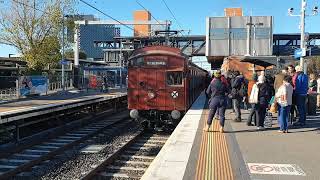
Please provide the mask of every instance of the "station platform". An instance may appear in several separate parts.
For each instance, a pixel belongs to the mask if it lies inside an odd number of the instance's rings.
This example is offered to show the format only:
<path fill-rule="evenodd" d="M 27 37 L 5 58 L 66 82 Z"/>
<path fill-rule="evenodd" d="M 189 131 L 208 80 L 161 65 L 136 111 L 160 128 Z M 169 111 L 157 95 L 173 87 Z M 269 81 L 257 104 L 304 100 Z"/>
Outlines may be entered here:
<path fill-rule="evenodd" d="M 8 123 L 14 121 L 44 114 L 53 112 L 84 105 L 89 104 L 95 103 L 109 99 L 117 98 L 126 96 L 126 89 L 116 90 L 110 91 L 107 93 L 102 93 L 95 91 L 83 91 L 75 90 L 62 92 L 46 96 L 40 96 L 31 98 L 27 98 L 4 103 L 0 103 L 0 124 Z"/>
<path fill-rule="evenodd" d="M 219 133 L 219 123 L 215 120 L 209 132 L 203 132 L 203 128 L 206 122 L 209 110 L 207 104 L 204 93 L 202 94 L 193 105 L 181 121 L 158 155 L 149 167 L 142 179 L 147 180 L 151 179 L 156 180 L 177 180 L 181 179 L 188 180 L 259 180 L 320 180 L 320 174 L 319 167 L 320 157 L 319 153 L 320 147 L 320 114 L 307 117 L 307 125 L 303 127 L 289 127 L 289 133 L 279 133 L 276 117 L 274 118 L 272 128 L 258 131 L 255 126 L 246 126 L 246 120 L 250 111 L 242 110 L 242 122 L 235 122 L 231 120 L 235 117 L 228 109 L 226 113 L 225 133 Z"/>

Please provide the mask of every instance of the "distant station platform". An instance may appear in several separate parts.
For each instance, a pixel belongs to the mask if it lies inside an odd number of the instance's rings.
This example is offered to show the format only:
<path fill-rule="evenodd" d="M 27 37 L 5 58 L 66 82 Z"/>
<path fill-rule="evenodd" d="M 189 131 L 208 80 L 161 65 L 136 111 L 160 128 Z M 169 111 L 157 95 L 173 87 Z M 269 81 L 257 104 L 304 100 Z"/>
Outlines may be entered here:
<path fill-rule="evenodd" d="M 231 120 L 235 117 L 228 109 L 226 113 L 225 132 L 220 134 L 218 121 L 214 121 L 210 132 L 203 132 L 202 130 L 207 120 L 208 113 L 207 102 L 203 93 L 193 105 L 184 117 L 148 169 L 142 179 L 146 180 L 149 179 L 158 180 L 162 179 L 171 180 L 177 180 L 181 179 L 188 180 L 251 180 L 316 180 L 320 179 L 319 163 L 320 159 L 319 151 L 320 147 L 320 114 L 307 117 L 307 125 L 303 127 L 289 127 L 289 133 L 279 133 L 276 117 L 273 119 L 273 127 L 258 131 L 255 126 L 247 126 L 246 121 L 249 114 L 247 110 L 242 110 L 242 122 L 235 122 Z"/>
<path fill-rule="evenodd" d="M 126 91 L 118 89 L 119 90 L 113 90 L 106 93 L 102 93 L 94 91 L 84 91 L 74 90 L 62 92 L 46 96 L 40 96 L 36 97 L 17 100 L 11 102 L 1 103 L 0 106 L 0 124 L 8 123 L 14 121 L 36 116 L 54 112 L 70 108 L 74 108 L 80 106 L 88 104 L 96 103 L 110 99 L 126 96 Z"/>

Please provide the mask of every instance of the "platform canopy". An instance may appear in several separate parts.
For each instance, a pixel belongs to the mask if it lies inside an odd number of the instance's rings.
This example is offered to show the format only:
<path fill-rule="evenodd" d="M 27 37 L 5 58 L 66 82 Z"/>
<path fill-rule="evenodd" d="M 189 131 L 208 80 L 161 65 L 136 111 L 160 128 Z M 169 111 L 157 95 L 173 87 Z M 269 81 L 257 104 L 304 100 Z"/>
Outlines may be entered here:
<path fill-rule="evenodd" d="M 280 57 L 274 56 L 244 56 L 239 58 L 241 62 L 246 62 L 261 66 L 265 68 L 271 66 L 277 66 L 278 63 L 285 64 L 289 63 L 290 62 L 294 61 L 294 58 L 290 56 L 284 56 Z"/>

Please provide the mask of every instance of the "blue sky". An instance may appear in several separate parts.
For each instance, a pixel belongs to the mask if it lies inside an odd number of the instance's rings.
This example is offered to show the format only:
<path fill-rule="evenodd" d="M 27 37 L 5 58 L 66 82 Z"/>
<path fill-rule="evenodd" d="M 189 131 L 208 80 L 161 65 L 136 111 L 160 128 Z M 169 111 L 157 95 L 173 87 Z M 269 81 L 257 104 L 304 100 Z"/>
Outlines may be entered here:
<path fill-rule="evenodd" d="M 242 7 L 243 9 L 244 15 L 269 15 L 274 16 L 274 33 L 298 33 L 299 19 L 298 17 L 289 17 L 287 14 L 287 9 L 291 7 L 295 8 L 295 13 L 299 13 L 301 0 L 166 0 L 167 3 L 180 23 L 184 30 L 190 30 L 192 35 L 205 35 L 205 17 L 210 16 L 224 16 L 224 8 L 231 7 Z M 137 4 L 135 0 L 84 0 L 100 9 L 104 12 L 119 20 L 132 20 L 132 12 L 135 10 L 141 10 L 142 8 Z M 163 3 L 162 0 L 138 0 L 144 6 L 159 20 L 172 20 L 173 25 L 171 29 L 180 29 Z M 313 17 L 308 17 L 306 21 L 306 32 L 320 32 L 320 15 Z M 87 6 L 79 1 L 78 8 L 78 12 L 81 14 L 93 14 L 102 19 L 106 19 L 108 18 Z M 15 49 L 4 45 L 0 45 L 0 56 L 8 56 L 9 53 L 16 53 Z M 308 0 L 308 12 L 311 13 L 312 7 L 319 4 L 320 0 Z M 132 35 L 132 31 L 122 27 L 122 35 Z"/>

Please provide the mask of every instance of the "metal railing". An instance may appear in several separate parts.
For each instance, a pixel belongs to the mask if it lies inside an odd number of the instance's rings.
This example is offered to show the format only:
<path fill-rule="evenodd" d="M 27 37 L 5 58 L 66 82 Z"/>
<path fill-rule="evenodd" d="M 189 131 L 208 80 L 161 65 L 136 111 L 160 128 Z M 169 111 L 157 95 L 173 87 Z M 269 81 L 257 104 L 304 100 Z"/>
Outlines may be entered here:
<path fill-rule="evenodd" d="M 1 101 L 5 100 L 9 100 L 16 99 L 18 98 L 17 91 L 17 89 L 15 88 L 10 88 L 6 89 L 1 89 L 0 92 L 0 99 Z"/>
<path fill-rule="evenodd" d="M 62 83 L 61 81 L 56 81 L 58 82 L 49 82 L 48 89 L 48 93 L 58 92 L 59 91 L 63 90 Z M 66 80 L 65 83 L 65 90 L 73 89 L 72 80 L 72 79 L 70 80 Z"/>

